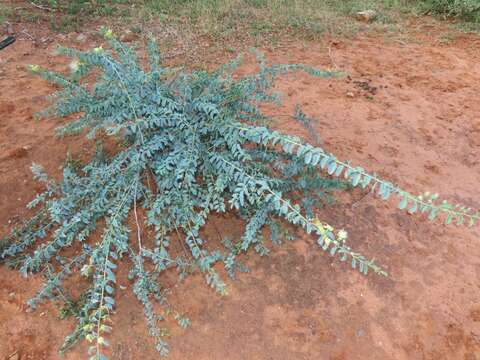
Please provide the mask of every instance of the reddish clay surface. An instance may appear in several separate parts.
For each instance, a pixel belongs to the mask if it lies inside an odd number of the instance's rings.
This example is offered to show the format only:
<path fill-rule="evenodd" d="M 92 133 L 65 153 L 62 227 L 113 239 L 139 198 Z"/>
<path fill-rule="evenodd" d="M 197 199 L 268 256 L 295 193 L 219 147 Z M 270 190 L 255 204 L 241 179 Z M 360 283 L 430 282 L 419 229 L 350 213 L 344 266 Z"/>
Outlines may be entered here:
<path fill-rule="evenodd" d="M 169 301 L 192 320 L 191 327 L 183 331 L 171 320 L 165 325 L 170 328 L 171 360 L 261 359 L 400 360 L 476 360 L 480 359 L 480 246 L 478 232 L 434 223 L 400 213 L 394 206 L 355 192 L 323 212 L 324 219 L 349 231 L 351 245 L 366 255 L 373 256 L 390 272 L 390 277 L 362 276 L 318 250 L 308 236 L 274 249 L 270 256 L 261 258 L 252 254 L 245 258 L 252 271 L 229 282 L 229 296 L 221 298 L 205 285 L 201 276 L 193 276 L 173 289 Z M 285 63 L 304 63 L 320 67 L 337 67 L 350 77 L 326 80 L 314 79 L 302 74 L 280 79 L 277 87 L 284 92 L 285 105 L 274 112 L 290 114 L 299 102 L 308 115 L 318 119 L 313 125 L 322 138 L 324 147 L 338 155 L 396 182 L 411 191 L 435 190 L 451 200 L 460 200 L 479 209 L 480 159 L 480 38 L 462 34 L 448 43 L 441 43 L 438 29 L 426 27 L 407 41 L 399 41 L 395 35 L 359 35 L 355 38 L 304 44 L 288 42 L 274 50 L 264 49 L 269 60 Z M 45 107 L 52 86 L 26 72 L 25 66 L 32 63 L 64 70 L 67 60 L 52 55 L 54 44 L 36 46 L 26 38 L 0 52 L 0 235 L 4 234 L 26 214 L 25 205 L 41 187 L 32 181 L 29 169 L 31 162 L 42 164 L 51 174 L 58 176 L 67 151 L 90 154 L 93 144 L 82 138 L 54 139 L 55 121 L 34 121 L 33 114 Z M 57 321 L 58 309 L 50 303 L 33 313 L 26 313 L 24 304 L 43 281 L 40 275 L 25 278 L 2 266 L 0 270 L 0 359 L 7 359 L 16 352 L 22 360 L 60 359 L 57 351 L 65 335 L 73 329 L 73 321 Z M 118 292 L 118 312 L 113 316 L 114 330 L 110 338 L 112 359 L 156 359 L 152 341 L 147 334 L 141 307 L 127 288 Z M 226 218 L 216 218 L 217 228 L 238 237 L 242 227 Z M 281 117 L 277 126 L 286 132 L 308 136 L 298 124 Z M 66 354 L 65 359 L 86 359 L 84 342 Z M 120 274 L 120 283 L 130 289 L 128 279 Z M 249 61 L 241 71 L 251 71 L 253 62 Z"/>

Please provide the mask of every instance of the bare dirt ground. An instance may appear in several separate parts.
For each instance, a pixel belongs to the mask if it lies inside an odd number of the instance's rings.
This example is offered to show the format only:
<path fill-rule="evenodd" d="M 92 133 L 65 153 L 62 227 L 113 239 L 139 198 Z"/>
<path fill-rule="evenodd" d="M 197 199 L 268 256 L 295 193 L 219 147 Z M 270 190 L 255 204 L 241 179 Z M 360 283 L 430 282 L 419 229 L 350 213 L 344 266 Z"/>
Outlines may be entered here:
<path fill-rule="evenodd" d="M 169 301 L 192 320 L 192 325 L 184 331 L 170 321 L 171 360 L 266 359 L 385 360 L 389 359 L 480 360 L 480 253 L 479 232 L 429 223 L 424 219 L 399 213 L 395 207 L 355 191 L 347 200 L 323 211 L 324 218 L 339 228 L 344 227 L 349 231 L 351 246 L 373 257 L 390 272 L 390 277 L 362 276 L 319 251 L 308 236 L 274 249 L 268 257 L 249 256 L 246 260 L 252 271 L 229 283 L 229 295 L 221 299 L 205 285 L 201 276 L 192 276 L 175 288 Z M 442 28 L 425 25 L 407 40 L 379 34 L 361 34 L 351 39 L 326 39 L 320 43 L 285 42 L 275 49 L 263 49 L 271 61 L 285 63 L 304 63 L 320 67 L 335 67 L 347 73 L 347 77 L 325 80 L 300 75 L 281 79 L 277 86 L 284 94 L 285 105 L 277 111 L 290 114 L 298 102 L 308 115 L 319 119 L 313 124 L 323 141 L 323 146 L 338 155 L 396 182 L 411 191 L 435 190 L 451 200 L 462 200 L 473 207 L 480 208 L 480 40 L 479 36 L 459 34 L 447 42 L 442 41 Z M 41 187 L 32 181 L 29 167 L 32 162 L 42 164 L 48 172 L 58 176 L 68 150 L 74 153 L 91 152 L 92 143 L 82 138 L 55 139 L 54 134 L 55 121 L 35 121 L 32 115 L 47 105 L 45 97 L 53 88 L 27 72 L 25 66 L 33 63 L 61 70 L 68 62 L 51 54 L 56 42 L 76 47 L 75 42 L 57 38 L 51 43 L 33 42 L 26 36 L 0 53 L 0 234 L 4 235 L 26 212 L 25 205 Z M 60 359 L 57 351 L 67 333 L 73 329 L 73 321 L 57 321 L 58 309 L 50 304 L 27 314 L 25 302 L 41 284 L 41 275 L 23 278 L 16 272 L 0 266 L 0 359 Z M 141 308 L 128 288 L 119 292 L 110 349 L 112 359 L 158 359 L 146 330 Z M 309 137 L 299 124 L 280 118 L 278 127 L 287 132 Z M 216 219 L 217 227 L 238 237 L 242 228 L 226 219 Z M 86 349 L 83 343 L 65 355 L 65 359 L 85 359 Z M 254 68 L 250 59 L 241 70 L 247 72 Z M 120 277 L 121 284 L 129 288 L 128 279 Z"/>

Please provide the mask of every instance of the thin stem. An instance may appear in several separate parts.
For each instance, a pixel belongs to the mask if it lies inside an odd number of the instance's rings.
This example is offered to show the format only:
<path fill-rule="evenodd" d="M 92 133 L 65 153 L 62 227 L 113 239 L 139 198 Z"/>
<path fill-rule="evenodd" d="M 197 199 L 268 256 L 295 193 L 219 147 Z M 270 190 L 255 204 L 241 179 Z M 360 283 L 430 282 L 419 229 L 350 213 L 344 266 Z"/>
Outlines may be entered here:
<path fill-rule="evenodd" d="M 142 252 L 141 232 L 141 231 L 138 219 L 137 210 L 137 204 L 136 200 L 137 196 L 138 178 L 137 176 L 137 180 L 135 184 L 134 195 L 134 214 L 137 230 L 137 236 L 139 251 L 139 256 Z"/>
<path fill-rule="evenodd" d="M 385 275 L 386 273 L 375 265 L 373 265 L 373 261 L 364 261 L 363 256 L 359 254 L 352 251 L 348 248 L 343 245 L 336 239 L 329 239 L 329 241 L 333 242 L 336 247 L 340 249 L 345 253 L 349 255 L 357 261 L 362 262 L 366 265 L 370 267 L 376 272 L 380 274 Z M 321 234 L 324 229 L 320 229 L 318 225 L 307 218 L 303 214 L 290 204 L 290 202 L 285 200 L 271 189 L 267 188 L 268 191 L 280 201 L 288 206 L 289 209 L 302 219 L 304 223 L 304 228 L 307 224 L 317 229 Z M 256 182 L 257 180 L 253 177 L 235 165 L 231 163 L 222 157 L 220 157 L 223 161 L 236 169 L 252 180 Z M 332 228 L 330 224 L 325 224 Z"/>
<path fill-rule="evenodd" d="M 339 165 L 345 168 L 353 171 L 371 179 L 375 183 L 383 184 L 384 186 L 388 186 L 392 192 L 398 194 L 398 196 L 404 197 L 411 201 L 413 201 L 422 206 L 425 206 L 431 208 L 435 208 L 450 215 L 458 217 L 462 216 L 473 219 L 480 220 L 480 215 L 477 215 L 461 211 L 452 210 L 444 207 L 423 201 L 420 198 L 400 189 L 392 184 L 386 182 L 374 175 L 369 174 L 354 167 L 345 162 L 339 160 L 331 154 L 327 153 L 322 148 L 316 148 L 323 153 L 321 156 L 328 156 Z M 281 141 L 300 147 L 304 146 L 302 143 L 292 140 L 286 136 L 280 135 Z M 251 131 L 251 128 L 232 125 L 232 127 L 245 131 Z"/>
<path fill-rule="evenodd" d="M 100 354 L 100 344 L 98 340 L 100 336 L 100 332 L 102 316 L 101 312 L 105 295 L 105 286 L 107 270 L 107 263 L 110 253 L 110 249 L 111 237 L 108 236 L 106 246 L 106 253 L 104 261 L 102 281 L 102 287 L 100 299 L 98 308 L 100 311 L 97 323 L 97 330 L 96 335 L 97 333 L 96 350 L 97 356 L 101 355 Z M 115 219 L 118 215 L 126 202 L 128 198 L 128 194 L 133 186 L 133 181 L 131 186 L 126 189 L 123 195 L 123 199 L 119 206 L 118 206 L 117 210 L 111 219 Z M 112 231 L 113 227 L 110 226 L 107 231 L 106 236 Z"/>

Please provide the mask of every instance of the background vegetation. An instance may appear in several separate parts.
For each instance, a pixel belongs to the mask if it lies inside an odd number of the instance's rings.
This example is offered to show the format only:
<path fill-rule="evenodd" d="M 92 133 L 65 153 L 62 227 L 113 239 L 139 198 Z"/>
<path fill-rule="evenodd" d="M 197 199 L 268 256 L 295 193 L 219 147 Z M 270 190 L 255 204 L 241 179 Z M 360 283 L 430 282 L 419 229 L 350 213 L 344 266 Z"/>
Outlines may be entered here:
<path fill-rule="evenodd" d="M 80 28 L 82 24 L 94 17 L 114 16 L 123 20 L 152 20 L 171 23 L 180 23 L 198 28 L 205 33 L 216 36 L 229 36 L 240 31 L 255 35 L 286 30 L 298 32 L 310 37 L 326 32 L 347 32 L 355 29 L 355 24 L 344 20 L 360 10 L 371 9 L 378 11 L 377 22 L 391 24 L 395 23 L 402 14 L 422 15 L 427 14 L 461 22 L 471 28 L 480 25 L 480 2 L 476 0 L 347 0 L 341 1 L 327 0 L 156 0 L 35 0 L 31 2 L 25 2 L 25 6 L 19 7 L 0 5 L 0 23 L 8 20 L 49 21 L 53 29 L 63 31 Z"/>

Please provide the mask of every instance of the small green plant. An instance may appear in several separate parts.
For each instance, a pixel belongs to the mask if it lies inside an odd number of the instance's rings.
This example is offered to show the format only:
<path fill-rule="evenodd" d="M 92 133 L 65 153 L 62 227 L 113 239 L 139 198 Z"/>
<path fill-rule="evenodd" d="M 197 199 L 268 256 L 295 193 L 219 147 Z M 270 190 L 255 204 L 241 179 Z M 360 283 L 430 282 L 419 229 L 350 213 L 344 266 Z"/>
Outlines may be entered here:
<path fill-rule="evenodd" d="M 35 0 L 31 2 L 41 9 L 61 12 L 62 14 L 75 15 L 81 15 L 85 16 L 92 15 L 108 15 L 114 12 L 117 5 L 124 4 L 129 4 L 132 0 L 95 0 L 97 1 L 89 0 Z"/>
<path fill-rule="evenodd" d="M 270 129 L 271 118 L 260 110 L 261 103 L 278 101 L 278 95 L 270 90 L 277 76 L 288 72 L 304 71 L 313 76 L 330 77 L 336 74 L 302 65 L 270 65 L 258 54 L 260 72 L 238 78 L 232 75 L 240 62 L 240 58 L 212 72 L 198 71 L 189 73 L 162 66 L 159 53 L 153 41 L 148 45 L 149 65 L 147 71 L 141 67 L 134 51 L 115 39 L 110 30 L 102 31 L 114 52 L 99 47 L 87 52 L 61 48 L 60 53 L 72 57 L 71 74 L 66 76 L 32 65 L 30 70 L 62 88 L 53 96 L 54 104 L 45 114 L 76 118 L 58 129 L 59 135 L 77 134 L 86 131 L 89 137 L 99 139 L 98 133 L 119 137 L 121 144 L 105 151 L 99 142 L 93 158 L 81 167 L 77 161 L 67 161 L 60 183 L 50 179 L 38 164 L 32 167 L 34 176 L 45 184 L 45 190 L 27 206 L 38 212 L 1 242 L 0 259 L 25 274 L 44 272 L 47 282 L 27 304 L 33 309 L 47 299 L 64 302 L 62 316 L 74 315 L 78 326 L 66 339 L 62 351 L 72 346 L 81 338 L 90 342 L 89 359 L 105 359 L 102 348 L 108 344 L 106 334 L 111 331 L 110 317 L 115 310 L 117 289 L 116 267 L 130 265 L 129 275 L 134 293 L 143 307 L 150 334 L 155 338 L 157 351 L 165 356 L 169 349 L 163 337 L 169 332 L 157 326 L 164 317 L 155 313 L 152 301 L 157 300 L 183 328 L 190 322 L 167 303 L 162 278 L 165 272 L 176 269 L 182 278 L 195 271 L 203 272 L 207 284 L 224 296 L 228 291 L 215 265 L 221 264 L 230 276 L 244 269 L 237 257 L 252 248 L 262 255 L 268 251 L 267 234 L 275 244 L 287 233 L 287 224 L 302 228 L 314 237 L 319 248 L 365 274 L 370 270 L 382 276 L 388 275 L 380 266 L 349 247 L 347 231 L 335 229 L 318 218 L 318 209 L 326 203 L 333 191 L 357 187 L 376 193 L 385 200 L 396 194 L 399 199 L 399 207 L 411 213 L 426 213 L 431 221 L 441 215 L 445 221 L 472 226 L 480 220 L 480 213 L 470 208 L 438 201 L 436 194 L 413 195 L 386 181 L 297 138 Z M 223 247 L 215 248 L 202 231 L 211 215 L 226 212 L 245 221 L 245 231 L 241 239 L 224 239 Z M 78 271 L 89 281 L 78 299 L 72 300 L 64 286 L 68 276 Z M 297 107 L 295 117 L 304 124 L 310 124 L 305 114 Z M 62 250 L 74 246 L 77 251 L 74 255 L 62 256 Z M 97 78 L 93 84 L 84 78 L 93 71 Z M 185 251 L 175 252 L 174 241 L 179 241 Z M 155 235 L 151 238 L 146 235 L 145 227 L 150 227 Z"/>
<path fill-rule="evenodd" d="M 480 23 L 480 2 L 477 0 L 424 0 L 420 2 L 421 8 L 425 11 L 430 13 L 444 16 L 450 18 L 458 18 L 467 21 L 473 22 Z"/>
<path fill-rule="evenodd" d="M 4 24 L 12 15 L 13 11 L 5 5 L 0 4 L 0 26 L 4 25 Z"/>
<path fill-rule="evenodd" d="M 87 21 L 93 17 L 108 17 L 114 15 L 123 17 L 129 13 L 130 7 L 134 0 L 38 0 L 33 0 L 25 7 L 15 8 L 12 6 L 8 7 L 5 5 L 6 10 L 2 13 L 2 7 L 0 7 L 0 25 L 3 17 L 14 22 L 21 21 L 33 22 L 38 23 L 43 21 L 47 22 L 52 30 L 60 32 L 75 30 L 81 30 L 82 25 Z"/>

